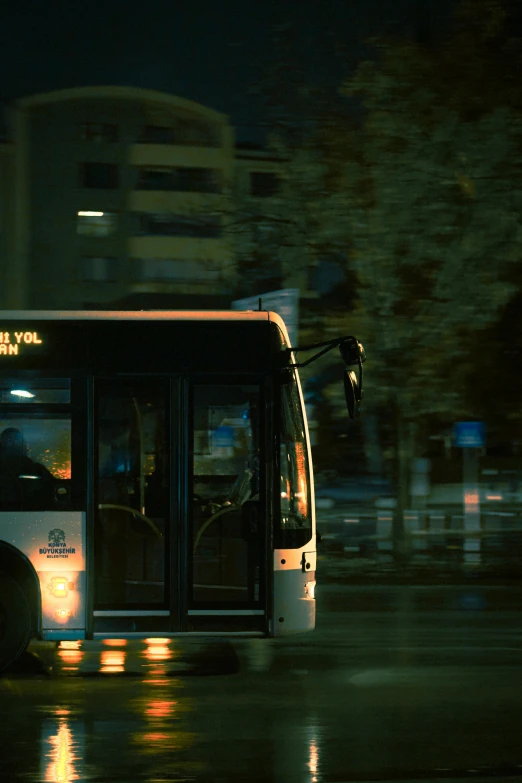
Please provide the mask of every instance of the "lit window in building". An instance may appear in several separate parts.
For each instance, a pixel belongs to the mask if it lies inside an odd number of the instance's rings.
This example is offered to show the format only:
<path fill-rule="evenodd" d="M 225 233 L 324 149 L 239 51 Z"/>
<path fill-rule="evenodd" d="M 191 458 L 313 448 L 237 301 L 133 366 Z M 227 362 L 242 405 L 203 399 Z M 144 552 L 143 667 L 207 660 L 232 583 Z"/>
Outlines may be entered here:
<path fill-rule="evenodd" d="M 274 196 L 279 192 L 280 186 L 280 181 L 278 175 L 274 172 L 250 172 L 250 195 L 257 197 L 270 197 Z"/>
<path fill-rule="evenodd" d="M 96 211 L 79 211 L 77 214 L 77 235 L 96 237 L 105 237 L 115 233 L 117 229 L 117 214 L 112 212 Z"/>
<path fill-rule="evenodd" d="M 166 235 L 182 237 L 207 238 L 218 238 L 221 234 L 220 215 L 187 216 L 168 213 L 140 213 L 139 218 L 139 224 L 138 233 L 149 235 Z"/>
<path fill-rule="evenodd" d="M 144 190 L 153 190 L 208 193 L 218 193 L 222 190 L 220 171 L 212 169 L 195 167 L 156 167 L 144 166 L 139 168 L 138 179 L 135 189 Z"/>
<path fill-rule="evenodd" d="M 118 187 L 118 168 L 117 164 L 110 163 L 90 162 L 84 162 L 79 164 L 79 185 L 84 188 L 105 189 L 114 189 Z"/>
<path fill-rule="evenodd" d="M 114 257 L 97 257 L 85 256 L 81 258 L 82 278 L 84 282 L 110 282 L 117 280 L 118 270 L 118 260 Z"/>
<path fill-rule="evenodd" d="M 118 126 L 114 124 L 85 122 L 80 125 L 80 139 L 83 141 L 99 143 L 114 143 L 118 141 Z"/>

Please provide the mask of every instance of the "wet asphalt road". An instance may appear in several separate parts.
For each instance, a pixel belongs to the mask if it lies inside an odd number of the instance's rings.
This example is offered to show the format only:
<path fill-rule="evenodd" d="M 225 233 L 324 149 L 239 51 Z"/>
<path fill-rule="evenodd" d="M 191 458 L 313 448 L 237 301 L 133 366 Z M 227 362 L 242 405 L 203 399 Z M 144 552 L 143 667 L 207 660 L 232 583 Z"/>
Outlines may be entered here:
<path fill-rule="evenodd" d="M 281 640 L 253 640 L 230 645 L 214 643 L 210 651 L 200 643 L 180 646 L 174 639 L 105 644 L 36 645 L 18 669 L 0 679 L 0 781 L 151 781 L 275 781 L 279 783 L 370 780 L 483 779 L 522 780 L 522 589 L 420 588 L 352 588 L 322 585 L 318 606 L 318 630 L 312 635 Z"/>

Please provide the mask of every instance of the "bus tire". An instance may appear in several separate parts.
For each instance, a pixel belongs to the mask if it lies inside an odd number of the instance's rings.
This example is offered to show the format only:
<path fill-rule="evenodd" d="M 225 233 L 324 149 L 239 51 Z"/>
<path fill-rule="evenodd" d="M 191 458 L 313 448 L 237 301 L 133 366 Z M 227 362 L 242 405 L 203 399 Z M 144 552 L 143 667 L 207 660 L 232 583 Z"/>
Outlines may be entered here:
<path fill-rule="evenodd" d="M 19 584 L 9 574 L 0 572 L 0 672 L 4 671 L 22 655 L 28 644 L 31 634 L 31 611 L 28 599 Z"/>

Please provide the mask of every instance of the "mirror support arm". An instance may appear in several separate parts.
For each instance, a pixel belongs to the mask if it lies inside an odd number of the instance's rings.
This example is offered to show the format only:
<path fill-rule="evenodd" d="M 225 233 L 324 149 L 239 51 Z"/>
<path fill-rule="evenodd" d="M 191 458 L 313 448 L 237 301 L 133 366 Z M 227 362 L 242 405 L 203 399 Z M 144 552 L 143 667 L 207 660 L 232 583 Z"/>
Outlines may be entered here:
<path fill-rule="evenodd" d="M 286 366 L 286 368 L 301 368 L 310 364 L 314 361 L 334 348 L 339 346 L 343 359 L 347 362 L 346 356 L 349 352 L 353 352 L 353 360 L 348 363 L 353 364 L 358 364 L 357 358 L 360 357 L 363 362 L 365 360 L 363 347 L 354 336 L 346 336 L 323 342 L 289 348 L 285 350 L 285 355 L 290 356 L 295 353 L 302 351 L 307 351 L 324 348 L 309 359 L 303 362 L 297 362 Z"/>
<path fill-rule="evenodd" d="M 307 360 L 303 362 L 299 362 L 286 365 L 286 367 L 295 368 L 301 368 L 306 366 L 310 364 L 320 357 L 328 352 L 338 345 L 338 341 L 336 343 L 329 345 L 325 348 Z M 313 348 L 320 346 L 305 346 L 301 347 L 297 347 L 294 349 L 287 349 L 288 353 L 293 353 L 302 350 L 313 350 Z"/>
<path fill-rule="evenodd" d="M 284 369 L 295 369 L 305 367 L 334 348 L 338 347 L 346 367 L 358 366 L 358 379 L 353 371 L 345 370 L 345 394 L 349 415 L 352 419 L 358 417 L 363 391 L 363 364 L 366 359 L 364 348 L 356 337 L 349 335 L 328 341 L 285 349 L 284 353 L 285 359 L 293 359 L 296 352 L 322 349 L 306 361 L 285 364 Z"/>

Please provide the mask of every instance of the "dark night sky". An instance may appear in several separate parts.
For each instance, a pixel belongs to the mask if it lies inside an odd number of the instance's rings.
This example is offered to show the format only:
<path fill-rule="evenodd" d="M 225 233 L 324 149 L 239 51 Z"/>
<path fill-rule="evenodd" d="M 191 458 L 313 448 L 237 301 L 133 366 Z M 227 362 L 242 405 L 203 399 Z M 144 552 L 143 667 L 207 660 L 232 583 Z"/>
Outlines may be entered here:
<path fill-rule="evenodd" d="M 266 63 L 272 27 L 282 20 L 295 22 L 303 52 L 313 70 L 317 71 L 313 58 L 326 27 L 332 29 L 353 48 L 355 61 L 364 53 L 361 43 L 368 36 L 384 31 L 411 32 L 430 17 L 436 36 L 445 30 L 453 0 L 303 0 L 293 2 L 281 0 L 159 0 L 121 2 L 114 0 L 3 0 L 0 13 L 0 97 L 4 99 L 65 87 L 100 84 L 121 84 L 164 90 L 205 104 L 228 114 L 236 125 L 254 124 L 262 119 L 256 99 L 248 96 L 249 87 L 259 78 Z M 334 83 L 343 75 L 331 65 L 318 77 Z"/>

